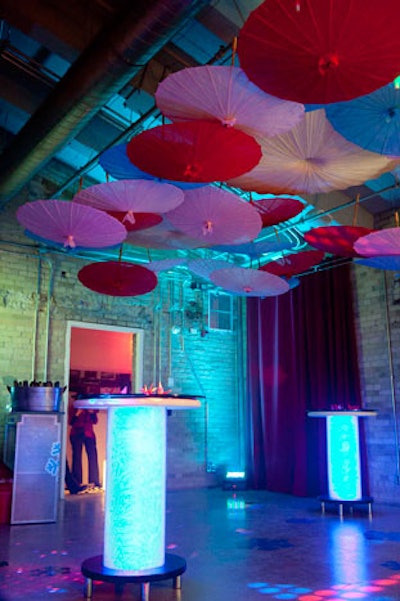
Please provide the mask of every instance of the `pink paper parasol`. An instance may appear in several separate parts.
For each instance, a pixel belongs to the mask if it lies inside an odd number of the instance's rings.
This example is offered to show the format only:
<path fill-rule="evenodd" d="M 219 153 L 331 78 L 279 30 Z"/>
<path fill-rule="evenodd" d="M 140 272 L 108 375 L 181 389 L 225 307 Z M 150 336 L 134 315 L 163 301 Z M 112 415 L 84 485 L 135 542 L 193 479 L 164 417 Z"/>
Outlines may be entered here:
<path fill-rule="evenodd" d="M 154 213 L 142 213 L 134 212 L 134 215 L 131 215 L 125 211 L 106 211 L 109 215 L 113 217 L 122 223 L 125 227 L 128 232 L 141 230 L 150 228 L 155 226 L 162 222 L 162 216 L 158 214 Z"/>
<path fill-rule="evenodd" d="M 221 189 L 213 187 L 205 187 L 186 191 L 184 203 L 166 215 L 174 227 L 191 237 L 203 241 L 207 245 L 214 244 L 243 243 L 256 238 L 261 229 L 261 219 L 257 211 L 248 203 L 243 201 L 236 195 Z"/>
<path fill-rule="evenodd" d="M 251 296 L 262 297 L 276 296 L 285 293 L 289 290 L 289 284 L 281 278 L 272 274 L 256 270 L 239 267 L 232 267 L 234 268 L 221 269 L 214 271 L 210 274 L 210 278 L 213 283 L 227 291 L 240 296 L 253 297 Z"/>
<path fill-rule="evenodd" d="M 344 189 L 350 186 L 359 185 L 369 179 L 377 177 L 382 173 L 393 168 L 395 162 L 381 155 L 364 150 L 348 141 L 335 131 L 327 119 L 323 108 L 305 114 L 304 119 L 289 132 L 272 138 L 258 138 L 262 147 L 263 157 L 257 167 L 248 173 L 227 182 L 232 186 L 260 193 L 310 194 Z"/>
<path fill-rule="evenodd" d="M 133 232 L 128 232 L 125 242 L 131 245 L 151 249 L 171 250 L 184 249 L 190 249 L 199 248 L 207 245 L 206 243 L 188 236 L 181 231 L 177 230 L 168 220 L 164 219 L 160 224 L 150 229 Z"/>
<path fill-rule="evenodd" d="M 305 272 L 322 261 L 325 255 L 323 251 L 312 250 L 310 251 L 305 251 L 295 254 L 286 255 L 280 259 L 268 263 L 262 266 L 260 270 L 279 276 L 283 276 L 290 279 L 291 277 Z"/>
<path fill-rule="evenodd" d="M 358 239 L 354 244 L 354 249 L 360 256 L 369 257 L 388 255 L 397 256 L 395 255 L 400 255 L 400 227 L 396 227 L 377 231 L 371 233 Z"/>
<path fill-rule="evenodd" d="M 135 223 L 135 212 L 148 213 L 164 213 L 173 209 L 180 205 L 184 199 L 184 194 L 182 190 L 172 185 L 146 180 L 118 180 L 120 181 L 109 182 L 92 186 L 78 192 L 74 197 L 74 202 L 94 207 L 106 211 L 116 211 L 120 212 L 125 211 L 126 215 L 125 220 L 127 222 Z"/>
<path fill-rule="evenodd" d="M 240 32 L 238 44 L 238 54 L 241 66 L 251 80 L 263 90 L 278 97 L 309 104 L 325 104 L 342 100 L 348 100 L 371 92 L 389 83 L 398 75 L 400 60 L 400 42 L 397 25 L 398 0 L 387 0 L 383 3 L 379 0 L 301 0 L 266 0 L 252 12 Z"/>
<path fill-rule="evenodd" d="M 211 274 L 215 271 L 219 269 L 227 269 L 235 267 L 235 263 L 230 263 L 227 261 L 216 259 L 198 259 L 196 260 L 192 260 L 187 263 L 187 268 L 193 273 L 200 277 L 205 279 L 209 279 Z"/>
<path fill-rule="evenodd" d="M 225 126 L 234 127 L 251 135 L 262 134 L 272 136 L 289 130 L 301 119 L 304 113 L 303 104 L 284 101 L 268 94 L 252 83 L 240 68 L 231 66 L 214 66 L 206 65 L 183 69 L 172 74 L 159 84 L 155 96 L 158 107 L 165 116 L 174 121 L 209 120 L 218 121 Z"/>
<path fill-rule="evenodd" d="M 140 265 L 119 261 L 107 261 L 109 262 L 95 263 L 87 265 L 78 272 L 78 278 L 81 283 L 92 291 L 113 296 L 135 296 L 145 294 L 153 290 L 156 286 L 158 281 L 156 275 L 150 270 Z"/>
<path fill-rule="evenodd" d="M 186 264 L 186 259 L 182 257 L 178 257 L 174 258 L 168 258 L 156 261 L 152 261 L 146 264 L 146 268 L 156 273 L 169 270 L 175 267 L 181 266 Z"/>
<path fill-rule="evenodd" d="M 141 169 L 157 177 L 178 181 L 193 182 L 204 182 L 223 181 L 240 175 L 252 169 L 259 161 L 261 157 L 261 150 L 259 145 L 252 137 L 241 131 L 231 128 L 224 127 L 217 123 L 202 120 L 189 122 L 168 124 L 156 127 L 143 132 L 131 139 L 127 147 L 127 154 L 131 161 Z"/>
<path fill-rule="evenodd" d="M 368 228 L 357 226 L 325 226 L 311 229 L 304 234 L 305 241 L 310 245 L 320 250 L 340 256 L 351 257 L 361 256 L 354 250 L 354 244 L 357 239 L 374 231 Z"/>
<path fill-rule="evenodd" d="M 71 202 L 52 199 L 50 200 L 39 200 L 27 203 L 19 207 L 16 214 L 18 221 L 28 230 L 41 238 L 55 242 L 71 248 L 79 247 L 94 248 L 101 248 L 113 246 L 121 243 L 125 238 L 127 234 L 126 228 L 116 219 L 97 209 Z"/>
<path fill-rule="evenodd" d="M 289 197 L 280 197 L 272 196 L 269 198 L 265 198 L 257 200 L 252 200 L 251 202 L 261 216 L 263 227 L 269 227 L 288 220 L 294 217 L 303 211 L 305 207 L 305 203 L 297 199 Z"/>

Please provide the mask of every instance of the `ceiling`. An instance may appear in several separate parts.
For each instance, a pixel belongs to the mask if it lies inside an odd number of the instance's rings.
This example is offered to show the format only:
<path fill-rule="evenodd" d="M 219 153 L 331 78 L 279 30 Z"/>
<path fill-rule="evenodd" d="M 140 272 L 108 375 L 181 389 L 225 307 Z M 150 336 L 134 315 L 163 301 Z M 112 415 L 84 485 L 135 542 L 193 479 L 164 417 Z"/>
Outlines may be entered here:
<path fill-rule="evenodd" d="M 53 198 L 71 199 L 80 188 L 107 181 L 107 175 L 98 162 L 100 154 L 114 145 L 123 143 L 141 131 L 161 123 L 161 117 L 155 105 L 154 94 L 158 84 L 169 73 L 191 66 L 210 64 L 231 64 L 232 43 L 250 12 L 260 4 L 260 0 L 134 0 L 30 0 L 2 0 L 0 18 L 0 162 L 0 210 L 29 200 Z M 322 223 L 349 220 L 357 194 L 361 199 L 361 212 L 370 223 L 376 214 L 400 208 L 400 190 L 392 173 L 359 187 L 305 199 L 309 204 L 300 222 L 291 222 L 280 229 L 285 235 L 293 237 L 298 249 L 302 248 L 301 232 L 316 224 L 316 214 Z M 186 251 L 193 256 L 203 256 L 200 250 Z M 263 231 L 264 239 L 274 234 Z M 147 253 L 139 249 L 136 258 Z"/>

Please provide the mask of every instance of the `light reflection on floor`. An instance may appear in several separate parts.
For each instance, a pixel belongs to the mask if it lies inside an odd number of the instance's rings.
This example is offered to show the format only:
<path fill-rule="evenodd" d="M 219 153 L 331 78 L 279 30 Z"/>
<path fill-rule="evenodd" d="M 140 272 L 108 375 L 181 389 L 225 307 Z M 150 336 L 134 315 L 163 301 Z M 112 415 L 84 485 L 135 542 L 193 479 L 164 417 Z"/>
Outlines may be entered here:
<path fill-rule="evenodd" d="M 400 524 L 400 505 L 374 505 L 372 524 L 366 512 L 345 513 L 343 521 L 335 511 L 322 515 L 317 501 L 260 491 L 224 491 L 220 489 L 171 491 L 167 494 L 166 535 L 166 550 L 185 557 L 188 567 L 182 579 L 182 591 L 173 590 L 171 581 L 151 584 L 150 601 L 348 601 L 362 599 L 377 601 L 400 601 L 400 536 L 396 526 Z M 82 601 L 84 581 L 80 569 L 81 561 L 102 553 L 104 508 L 103 500 L 93 494 L 67 499 L 62 503 L 60 518 L 56 524 L 0 525 L 0 601 L 42 600 L 50 596 L 67 601 Z M 127 586 L 121 595 L 110 583 L 95 583 L 93 601 L 109 601 L 141 598 L 138 585 Z"/>

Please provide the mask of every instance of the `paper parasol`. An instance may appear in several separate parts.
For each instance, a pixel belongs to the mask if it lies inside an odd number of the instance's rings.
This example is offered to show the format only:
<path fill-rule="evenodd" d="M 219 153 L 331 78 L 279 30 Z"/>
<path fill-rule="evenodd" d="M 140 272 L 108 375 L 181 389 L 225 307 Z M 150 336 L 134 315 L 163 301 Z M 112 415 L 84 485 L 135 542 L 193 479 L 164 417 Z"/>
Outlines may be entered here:
<path fill-rule="evenodd" d="M 150 228 L 155 226 L 162 222 L 162 216 L 158 214 L 154 213 L 141 213 L 135 212 L 133 216 L 129 215 L 126 211 L 106 211 L 109 215 L 113 217 L 122 223 L 125 227 L 128 232 L 141 230 Z"/>
<path fill-rule="evenodd" d="M 75 195 L 73 200 L 78 203 L 91 206 L 106 211 L 126 211 L 126 221 L 130 221 L 134 223 L 134 212 L 165 213 L 179 206 L 184 201 L 184 192 L 180 189 L 170 184 L 163 184 L 155 181 L 143 180 L 121 180 L 94 185 L 82 190 Z"/>
<path fill-rule="evenodd" d="M 387 155 L 400 156 L 400 90 L 395 87 L 394 82 L 367 95 L 347 102 L 333 104 L 326 107 L 326 113 L 327 117 L 335 129 L 347 139 L 367 150 Z"/>
<path fill-rule="evenodd" d="M 264 92 L 250 81 L 241 68 L 230 66 L 215 66 L 205 65 L 181 70 L 171 74 L 159 84 L 155 95 L 157 106 L 164 115 L 173 121 L 208 120 L 217 121 L 226 126 L 237 128 L 251 135 L 262 134 L 272 136 L 290 129 L 301 119 L 304 113 L 304 105 L 281 100 Z"/>
<path fill-rule="evenodd" d="M 192 260 L 187 263 L 187 268 L 196 275 L 205 279 L 209 279 L 211 273 L 219 269 L 226 269 L 235 267 L 235 263 L 230 263 L 226 261 L 218 259 L 198 259 L 196 260 Z"/>
<path fill-rule="evenodd" d="M 179 181 L 208 183 L 216 181 L 223 181 L 245 173 L 257 165 L 261 157 L 261 150 L 259 144 L 249 135 L 233 128 L 228 128 L 213 122 L 202 120 L 176 123 L 158 126 L 143 132 L 133 138 L 128 144 L 127 151 L 128 156 L 133 163 L 141 169 L 157 177 Z"/>
<path fill-rule="evenodd" d="M 355 251 L 361 256 L 366 257 L 370 257 L 386 255 L 391 255 L 393 256 L 400 255 L 400 227 L 396 227 L 377 231 L 371 233 L 358 239 L 354 244 Z"/>
<path fill-rule="evenodd" d="M 251 297 L 263 297 L 276 296 L 285 293 L 289 290 L 289 284 L 281 278 L 272 274 L 256 270 L 239 267 L 227 268 L 214 271 L 210 274 L 210 280 L 217 286 L 236 295 Z"/>
<path fill-rule="evenodd" d="M 266 0 L 250 14 L 239 34 L 238 51 L 240 65 L 250 79 L 263 90 L 278 97 L 309 104 L 328 103 L 351 99 L 371 92 L 389 83 L 398 75 L 400 60 L 400 43 L 397 24 L 398 0 L 351 0 L 277 0 Z"/>
<path fill-rule="evenodd" d="M 270 195 L 272 196 L 269 198 L 264 198 L 257 200 L 252 200 L 251 203 L 257 210 L 261 216 L 263 227 L 269 227 L 286 221 L 296 216 L 303 211 L 305 207 L 305 203 L 297 199 L 289 197 L 278 197 Z"/>
<path fill-rule="evenodd" d="M 264 254 L 272 252 L 276 252 L 292 248 L 296 242 L 287 240 L 288 239 L 282 240 L 276 238 L 276 240 L 264 241 L 254 241 L 239 245 L 219 245 L 212 247 L 215 250 L 237 254 L 243 254 L 253 258 L 261 257 Z"/>
<path fill-rule="evenodd" d="M 361 259 L 356 259 L 354 263 L 377 269 L 386 270 L 396 271 L 400 271 L 400 254 L 398 255 L 389 255 L 373 257 Z"/>
<path fill-rule="evenodd" d="M 181 231 L 177 230 L 168 220 L 164 219 L 160 224 L 150 229 L 134 232 L 128 232 L 125 242 L 133 246 L 137 246 L 152 249 L 168 250 L 187 249 L 193 249 L 207 246 L 206 243 L 188 236 Z"/>
<path fill-rule="evenodd" d="M 354 244 L 357 239 L 370 233 L 372 233 L 372 229 L 359 226 L 324 226 L 311 229 L 304 234 L 304 238 L 307 243 L 317 249 L 340 256 L 349 257 L 354 257 L 361 256 L 354 250 Z"/>
<path fill-rule="evenodd" d="M 78 273 L 78 278 L 81 283 L 92 291 L 113 296 L 135 296 L 145 294 L 151 291 L 156 287 L 158 280 L 154 272 L 140 265 L 119 261 L 110 261 L 106 262 L 94 263 L 84 266 Z"/>
<path fill-rule="evenodd" d="M 260 270 L 279 276 L 283 276 L 287 278 L 306 272 L 312 267 L 318 264 L 323 260 L 325 253 L 317 250 L 311 250 L 309 251 L 304 251 L 299 253 L 287 255 L 275 261 L 270 262 L 262 266 Z"/>
<path fill-rule="evenodd" d="M 348 141 L 335 131 L 327 119 L 323 108 L 306 114 L 303 120 L 289 132 L 272 138 L 258 138 L 262 146 L 263 156 L 258 166 L 248 173 L 227 182 L 232 186 L 259 193 L 292 194 L 304 193 L 309 194 L 345 189 L 350 186 L 358 185 L 393 168 L 394 162 L 379 154 L 364 150 Z"/>
<path fill-rule="evenodd" d="M 156 273 L 169 270 L 175 267 L 181 266 L 186 264 L 186 259 L 183 257 L 178 257 L 174 258 L 168 258 L 156 261 L 152 261 L 146 264 L 146 268 Z"/>
<path fill-rule="evenodd" d="M 172 181 L 156 177 L 141 170 L 132 163 L 127 154 L 127 144 L 123 144 L 119 145 L 116 145 L 103 152 L 99 158 L 99 163 L 103 168 L 107 174 L 117 180 L 126 179 L 141 179 L 171 184 L 183 189 L 187 189 L 204 185 L 204 184 L 193 183 Z"/>
<path fill-rule="evenodd" d="M 109 247 L 119 244 L 124 240 L 127 234 L 126 228 L 116 219 L 97 209 L 72 202 L 51 199 L 49 200 L 39 200 L 27 203 L 19 207 L 16 214 L 18 221 L 29 231 L 43 239 L 50 240 L 68 247 L 100 248 Z"/>
<path fill-rule="evenodd" d="M 166 215 L 167 219 L 171 222 L 174 227 L 183 232 L 188 236 L 202 241 L 207 245 L 232 243 L 237 244 L 247 242 L 257 237 L 262 225 L 258 212 L 248 203 L 243 201 L 236 195 L 221 189 L 213 187 L 205 187 L 185 192 L 185 201 L 178 207 Z"/>

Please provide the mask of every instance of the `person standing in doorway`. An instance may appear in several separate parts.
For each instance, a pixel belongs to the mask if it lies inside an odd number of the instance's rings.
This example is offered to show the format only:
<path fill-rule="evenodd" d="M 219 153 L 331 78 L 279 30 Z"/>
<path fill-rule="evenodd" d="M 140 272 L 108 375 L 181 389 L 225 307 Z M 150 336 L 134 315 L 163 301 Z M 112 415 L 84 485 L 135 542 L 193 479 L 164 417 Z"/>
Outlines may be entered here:
<path fill-rule="evenodd" d="M 101 489 L 101 485 L 99 477 L 99 473 L 97 449 L 96 437 L 94 427 L 98 420 L 98 410 L 76 409 L 73 404 L 77 397 L 77 393 L 70 390 L 69 418 L 70 432 L 70 439 L 72 450 L 72 473 L 74 478 L 82 485 L 82 451 L 85 446 L 88 462 L 88 477 L 90 486 L 89 490 L 97 490 Z"/>

